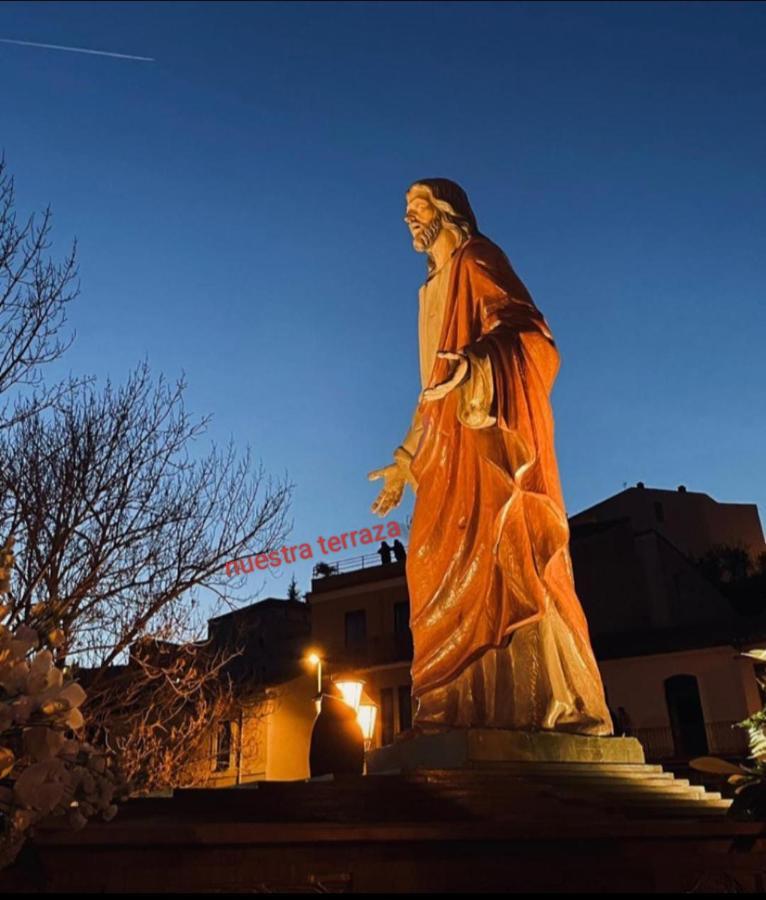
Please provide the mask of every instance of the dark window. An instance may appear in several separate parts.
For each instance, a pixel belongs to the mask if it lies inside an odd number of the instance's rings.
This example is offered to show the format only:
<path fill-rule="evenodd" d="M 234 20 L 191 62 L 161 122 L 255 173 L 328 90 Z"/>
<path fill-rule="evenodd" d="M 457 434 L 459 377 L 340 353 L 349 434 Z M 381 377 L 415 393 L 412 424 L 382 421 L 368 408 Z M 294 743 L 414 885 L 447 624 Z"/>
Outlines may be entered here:
<path fill-rule="evenodd" d="M 654 509 L 656 520 L 659 522 L 664 522 L 664 513 L 663 506 L 661 502 L 658 501 L 654 503 Z"/>
<path fill-rule="evenodd" d="M 365 610 L 359 610 L 346 613 L 345 618 L 345 643 L 347 648 L 359 648 L 365 645 L 367 636 L 366 631 L 366 614 Z"/>
<path fill-rule="evenodd" d="M 409 623 L 410 617 L 410 605 L 408 601 L 395 603 L 394 608 L 394 630 L 396 634 L 405 634 L 409 632 L 410 627 Z"/>
<path fill-rule="evenodd" d="M 214 767 L 214 771 L 220 772 L 229 770 L 231 763 L 232 737 L 231 721 L 218 722 L 216 737 L 216 745 Z"/>
<path fill-rule="evenodd" d="M 381 734 L 382 743 L 384 746 L 392 743 L 394 735 L 394 719 L 393 692 L 393 688 L 383 688 L 380 692 L 381 726 L 382 731 Z"/>
<path fill-rule="evenodd" d="M 705 723 L 696 676 L 681 674 L 666 679 L 665 684 L 666 700 L 674 742 L 676 756 L 683 757 L 701 756 L 708 753 L 708 748 Z"/>
<path fill-rule="evenodd" d="M 398 688 L 399 718 L 399 731 L 405 731 L 411 728 L 412 722 L 411 689 L 409 685 L 405 685 Z"/>

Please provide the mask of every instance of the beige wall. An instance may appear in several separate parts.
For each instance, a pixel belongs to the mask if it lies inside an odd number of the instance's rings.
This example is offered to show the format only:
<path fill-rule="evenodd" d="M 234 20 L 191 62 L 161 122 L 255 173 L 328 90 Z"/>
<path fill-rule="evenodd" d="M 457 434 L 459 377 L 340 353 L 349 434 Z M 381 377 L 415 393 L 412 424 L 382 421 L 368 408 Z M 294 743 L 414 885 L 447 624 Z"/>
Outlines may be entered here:
<path fill-rule="evenodd" d="M 752 660 L 740 658 L 732 646 L 724 646 L 687 651 L 602 661 L 600 665 L 606 688 L 610 707 L 614 710 L 621 706 L 626 709 L 635 728 L 669 727 L 670 721 L 665 699 L 665 680 L 675 675 L 688 674 L 697 678 L 705 721 L 709 723 L 739 721 L 761 708 Z"/>
<path fill-rule="evenodd" d="M 387 650 L 389 642 L 393 647 L 394 633 L 394 607 L 396 603 L 409 601 L 405 578 L 401 577 L 381 583 L 364 584 L 325 593 L 314 593 L 311 600 L 312 630 L 312 642 L 322 653 L 327 662 L 329 674 L 337 674 L 332 671 L 333 664 L 341 664 L 345 654 L 345 613 L 363 609 L 366 613 L 367 642 L 373 654 L 379 648 L 383 651 Z"/>
<path fill-rule="evenodd" d="M 317 691 L 316 678 L 313 674 L 307 674 L 278 687 L 275 691 L 275 709 L 268 726 L 266 780 L 298 780 L 310 777 L 309 756 L 311 734 L 316 714 L 314 699 Z"/>
<path fill-rule="evenodd" d="M 223 771 L 215 771 L 217 726 L 211 727 L 197 760 L 190 769 L 190 775 L 195 785 L 210 787 L 227 787 L 263 780 L 301 780 L 309 777 L 309 753 L 311 733 L 315 716 L 316 677 L 309 673 L 284 684 L 269 689 L 267 698 L 243 704 L 241 710 L 232 715 L 232 745 L 229 767 Z"/>

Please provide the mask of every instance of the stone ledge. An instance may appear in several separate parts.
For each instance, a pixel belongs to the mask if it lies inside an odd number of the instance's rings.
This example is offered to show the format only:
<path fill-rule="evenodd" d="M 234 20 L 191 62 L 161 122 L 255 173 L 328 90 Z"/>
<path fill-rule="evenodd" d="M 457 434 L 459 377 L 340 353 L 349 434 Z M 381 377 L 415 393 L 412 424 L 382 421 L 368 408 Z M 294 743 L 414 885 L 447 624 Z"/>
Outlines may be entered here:
<path fill-rule="evenodd" d="M 559 732 L 530 732 L 477 728 L 452 730 L 441 733 L 423 734 L 366 753 L 368 774 L 378 774 L 410 771 L 417 768 L 466 768 L 477 763 L 529 762 L 596 763 L 616 763 L 643 764 L 645 760 L 643 749 L 638 739 L 627 737 L 597 737 Z"/>

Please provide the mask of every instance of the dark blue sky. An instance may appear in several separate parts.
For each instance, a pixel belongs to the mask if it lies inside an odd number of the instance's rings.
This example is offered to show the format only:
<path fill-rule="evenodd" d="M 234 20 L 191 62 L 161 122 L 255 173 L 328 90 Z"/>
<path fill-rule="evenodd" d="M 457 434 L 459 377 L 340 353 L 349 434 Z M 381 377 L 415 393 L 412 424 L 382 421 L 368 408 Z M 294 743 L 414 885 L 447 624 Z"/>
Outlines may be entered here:
<path fill-rule="evenodd" d="M 406 430 L 418 392 L 417 291 L 425 270 L 402 221 L 404 189 L 417 177 L 446 176 L 464 184 L 483 231 L 503 247 L 552 327 L 563 363 L 553 397 L 560 473 L 570 515 L 634 483 L 707 492 L 719 500 L 766 503 L 764 393 L 766 246 L 766 5 L 754 3 L 402 3 L 97 3 L 2 3 L 0 37 L 92 48 L 157 58 L 148 63 L 0 44 L 0 138 L 24 210 L 53 205 L 59 249 L 78 236 L 83 290 L 70 316 L 78 335 L 66 368 L 121 378 L 144 355 L 157 372 L 188 374 L 190 408 L 214 414 L 211 437 L 249 445 L 275 475 L 287 471 L 296 486 L 292 515 L 295 544 L 377 522 L 368 510 L 377 490 L 365 473 L 387 462 Z M 308 588 L 308 562 L 263 582 L 264 594 L 283 595 L 292 570 Z"/>

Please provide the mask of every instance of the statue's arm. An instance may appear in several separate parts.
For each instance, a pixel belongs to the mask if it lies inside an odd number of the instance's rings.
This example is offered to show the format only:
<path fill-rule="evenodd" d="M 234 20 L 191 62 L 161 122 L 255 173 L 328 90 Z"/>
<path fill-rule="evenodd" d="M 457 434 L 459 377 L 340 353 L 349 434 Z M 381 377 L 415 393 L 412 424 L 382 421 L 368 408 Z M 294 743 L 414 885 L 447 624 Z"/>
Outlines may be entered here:
<path fill-rule="evenodd" d="M 410 465 L 417 451 L 423 433 L 424 427 L 420 411 L 420 407 L 418 404 L 413 415 L 410 427 L 404 439 L 394 452 L 394 461 L 401 469 L 406 481 L 415 489 L 416 485 L 410 470 Z"/>
<path fill-rule="evenodd" d="M 481 356 L 467 349 L 463 351 L 469 365 L 469 373 L 467 378 L 458 388 L 458 400 L 457 415 L 460 422 L 467 427 L 478 429 L 489 427 L 496 424 L 496 418 L 491 413 L 494 396 L 492 365 L 489 357 Z"/>
<path fill-rule="evenodd" d="M 468 396 L 464 408 L 469 424 L 475 421 L 496 424 L 511 430 L 517 422 L 520 408 L 527 402 L 526 395 L 534 383 L 541 383 L 549 393 L 558 369 L 558 352 L 548 325 L 504 255 L 496 253 L 485 258 L 470 258 L 464 274 L 469 283 L 465 287 L 472 299 L 476 319 L 480 324 L 479 332 L 470 344 L 462 348 L 461 353 L 471 360 L 471 380 L 463 389 Z M 484 414 L 471 417 L 471 402 Z"/>
<path fill-rule="evenodd" d="M 463 425 L 476 429 L 486 428 L 497 424 L 497 417 L 492 414 L 495 401 L 494 375 L 492 358 L 488 351 L 486 338 L 491 333 L 493 341 L 506 339 L 518 333 L 519 322 L 517 317 L 508 313 L 515 308 L 510 293 L 519 292 L 524 298 L 523 303 L 529 299 L 525 289 L 507 264 L 507 260 L 501 255 L 486 258 L 478 257 L 466 259 L 466 274 L 469 281 L 469 292 L 476 300 L 481 331 L 476 340 L 462 349 L 460 354 L 469 362 L 468 375 L 458 389 L 457 417 Z"/>
<path fill-rule="evenodd" d="M 411 471 L 410 464 L 416 453 L 424 428 L 419 409 L 416 408 L 410 428 L 402 443 L 393 453 L 394 461 L 390 464 L 380 469 L 374 470 L 368 474 L 369 480 L 384 479 L 384 485 L 371 508 L 374 513 L 383 517 L 400 503 L 406 486 L 409 482 L 414 493 L 418 487 Z"/>

